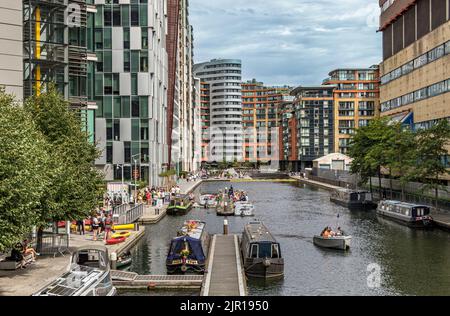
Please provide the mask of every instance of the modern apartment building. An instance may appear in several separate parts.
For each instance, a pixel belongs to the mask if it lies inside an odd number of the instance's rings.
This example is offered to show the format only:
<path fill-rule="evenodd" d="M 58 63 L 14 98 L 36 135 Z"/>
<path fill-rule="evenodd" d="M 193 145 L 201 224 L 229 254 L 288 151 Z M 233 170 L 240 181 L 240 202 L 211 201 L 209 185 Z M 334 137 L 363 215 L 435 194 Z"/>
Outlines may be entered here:
<path fill-rule="evenodd" d="M 7 93 L 15 95 L 19 101 L 23 99 L 23 41 L 22 37 L 23 31 L 23 20 L 22 5 L 21 1 L 13 0 L 3 0 L 0 6 L 0 87 L 4 87 Z"/>
<path fill-rule="evenodd" d="M 378 66 L 373 66 L 369 68 L 359 68 L 351 69 L 347 68 L 334 70 L 329 74 L 329 78 L 325 79 L 323 83 L 327 85 L 331 84 L 337 86 L 333 93 L 334 101 L 334 152 L 347 153 L 352 135 L 354 134 L 356 128 L 367 125 L 372 118 L 379 117 L 380 112 L 379 89 L 379 71 Z"/>
<path fill-rule="evenodd" d="M 380 66 L 381 76 L 380 96 L 381 100 L 381 115 L 391 117 L 410 125 L 415 128 L 426 128 L 438 120 L 450 118 L 450 23 L 450 4 L 448 0 L 381 0 L 380 30 L 383 34 L 383 61 Z"/>
<path fill-rule="evenodd" d="M 297 123 L 298 122 L 295 113 L 293 102 L 286 102 L 283 104 L 283 108 L 280 112 L 281 122 L 279 129 L 279 138 L 280 158 L 279 158 L 281 170 L 294 170 L 292 163 L 298 160 L 298 155 L 297 134 L 298 130 Z"/>
<path fill-rule="evenodd" d="M 290 87 L 272 87 L 264 86 L 264 84 L 254 79 L 242 84 L 243 123 L 244 133 L 244 149 L 243 147 L 244 158 L 246 162 L 266 162 L 279 159 L 279 153 L 281 149 L 278 147 L 279 143 L 279 128 L 281 120 L 280 111 L 283 103 L 289 95 Z"/>
<path fill-rule="evenodd" d="M 293 104 L 297 130 L 296 145 L 298 152 L 296 161 L 290 161 L 293 171 L 299 171 L 313 166 L 313 160 L 334 152 L 334 97 L 333 93 L 337 86 L 327 85 L 322 86 L 311 86 L 307 87 L 301 86 L 296 88 L 291 91 L 291 95 L 295 97 Z M 292 155 L 292 147 L 285 149 L 288 157 Z M 286 145 L 295 143 L 291 140 L 290 142 L 286 142 Z"/>
<path fill-rule="evenodd" d="M 193 108 L 193 127 L 192 144 L 193 152 L 192 161 L 193 171 L 197 171 L 201 168 L 202 158 L 202 134 L 203 136 L 202 127 L 202 122 L 201 113 L 202 109 L 201 96 L 201 80 L 198 78 L 194 78 Z"/>
<path fill-rule="evenodd" d="M 242 98 L 241 83 L 242 79 L 241 60 L 227 59 L 215 59 L 207 62 L 194 65 L 194 75 L 202 80 L 202 98 L 209 99 L 209 110 L 210 128 L 205 140 L 209 143 L 205 152 L 208 156 L 207 161 L 216 162 L 226 161 L 230 162 L 237 161 L 242 161 L 243 157 L 242 110 Z M 205 100 L 203 105 L 207 104 Z"/>
<path fill-rule="evenodd" d="M 175 57 L 177 63 L 176 66 L 173 116 L 171 155 L 172 163 L 178 171 L 193 171 L 193 146 L 193 106 L 192 101 L 194 97 L 193 56 L 193 29 L 189 22 L 189 2 L 186 0 L 179 0 L 179 15 L 177 47 L 177 53 Z"/>
<path fill-rule="evenodd" d="M 96 161 L 96 165 L 104 171 L 107 180 L 121 179 L 122 171 L 127 181 L 137 174 L 137 180 L 143 180 L 152 185 L 162 184 L 159 175 L 164 169 L 168 161 L 167 115 L 168 57 L 166 49 L 167 21 L 166 0 L 144 1 L 134 0 L 126 1 L 96 0 L 96 12 L 93 27 L 91 31 L 96 57 L 94 91 L 95 98 L 98 108 L 95 121 L 96 140 L 103 155 Z"/>
<path fill-rule="evenodd" d="M 211 125 L 210 110 L 210 84 L 201 81 L 200 92 L 200 104 L 201 126 L 202 133 L 201 140 L 201 162 L 208 162 L 209 156 L 209 141 L 210 143 L 209 134 L 209 130 Z"/>

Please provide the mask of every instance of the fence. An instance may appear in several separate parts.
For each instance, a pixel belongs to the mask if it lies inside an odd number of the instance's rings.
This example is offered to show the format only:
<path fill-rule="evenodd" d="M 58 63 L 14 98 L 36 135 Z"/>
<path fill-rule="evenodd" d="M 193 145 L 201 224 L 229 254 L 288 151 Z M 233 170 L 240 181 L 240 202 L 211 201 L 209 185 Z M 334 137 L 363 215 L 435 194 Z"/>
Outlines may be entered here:
<path fill-rule="evenodd" d="M 139 218 L 143 216 L 144 210 L 144 204 L 142 204 L 136 205 L 132 207 L 128 204 L 124 204 L 113 209 L 113 219 L 115 224 L 117 225 L 130 224 L 136 222 Z"/>
<path fill-rule="evenodd" d="M 52 233 L 44 232 L 42 237 L 42 241 L 38 248 L 38 252 L 42 255 L 51 256 L 55 257 L 59 254 L 64 256 L 66 252 L 70 253 L 69 248 L 69 239 L 67 234 L 56 234 Z"/>

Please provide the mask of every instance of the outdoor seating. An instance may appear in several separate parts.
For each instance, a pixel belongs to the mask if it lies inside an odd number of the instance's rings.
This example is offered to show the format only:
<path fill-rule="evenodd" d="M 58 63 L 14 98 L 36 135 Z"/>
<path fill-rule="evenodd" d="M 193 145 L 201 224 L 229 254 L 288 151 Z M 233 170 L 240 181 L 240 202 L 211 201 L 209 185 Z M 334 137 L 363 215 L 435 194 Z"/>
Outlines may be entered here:
<path fill-rule="evenodd" d="M 0 262 L 0 270 L 16 270 L 22 267 L 22 261 L 17 261 L 5 259 L 1 261 Z M 24 265 L 26 266 L 32 263 L 33 261 L 33 255 L 31 254 L 26 254 L 28 255 L 24 255 L 23 262 Z"/>

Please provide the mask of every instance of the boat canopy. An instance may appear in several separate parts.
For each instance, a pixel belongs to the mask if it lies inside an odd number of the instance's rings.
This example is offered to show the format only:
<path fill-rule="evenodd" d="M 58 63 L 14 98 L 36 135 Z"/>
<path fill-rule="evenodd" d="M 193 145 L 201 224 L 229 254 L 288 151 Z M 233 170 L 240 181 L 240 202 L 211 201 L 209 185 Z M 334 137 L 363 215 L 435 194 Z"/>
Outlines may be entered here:
<path fill-rule="evenodd" d="M 189 251 L 188 258 L 197 260 L 201 262 L 206 259 L 205 255 L 203 251 L 201 240 L 187 236 L 178 237 L 173 239 L 171 245 L 169 254 L 167 258 L 169 260 L 181 259 L 181 252 L 185 249 Z"/>

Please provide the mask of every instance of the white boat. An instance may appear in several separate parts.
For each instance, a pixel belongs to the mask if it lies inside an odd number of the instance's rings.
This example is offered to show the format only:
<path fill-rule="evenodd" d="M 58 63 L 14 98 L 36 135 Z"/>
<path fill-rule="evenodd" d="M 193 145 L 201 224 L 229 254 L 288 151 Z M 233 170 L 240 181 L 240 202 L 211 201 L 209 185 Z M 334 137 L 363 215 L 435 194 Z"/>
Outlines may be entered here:
<path fill-rule="evenodd" d="M 117 292 L 116 288 L 113 286 L 110 271 L 108 252 L 107 248 L 103 246 L 90 246 L 88 247 L 82 247 L 77 249 L 72 256 L 69 271 L 33 295 L 34 296 L 115 296 Z"/>
<path fill-rule="evenodd" d="M 340 236 L 330 237 L 314 236 L 313 241 L 316 246 L 324 248 L 342 250 L 348 250 L 350 247 L 352 237 L 350 236 Z"/>
<path fill-rule="evenodd" d="M 205 195 L 201 195 L 199 198 L 199 205 L 205 207 L 205 206 L 208 208 L 213 208 L 217 206 L 216 196 L 211 194 L 207 194 Z"/>
<path fill-rule="evenodd" d="M 254 216 L 254 212 L 255 208 L 253 204 L 246 202 L 236 202 L 235 205 L 235 216 Z"/>

